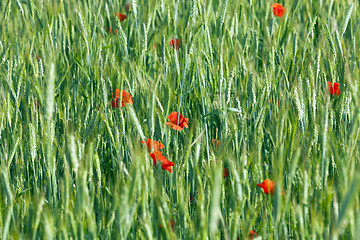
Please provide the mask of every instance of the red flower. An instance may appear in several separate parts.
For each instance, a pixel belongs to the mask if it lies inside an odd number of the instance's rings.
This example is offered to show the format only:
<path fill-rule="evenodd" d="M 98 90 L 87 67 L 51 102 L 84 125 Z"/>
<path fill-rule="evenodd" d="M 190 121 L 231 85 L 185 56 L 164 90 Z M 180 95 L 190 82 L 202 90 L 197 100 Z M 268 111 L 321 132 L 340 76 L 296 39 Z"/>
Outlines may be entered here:
<path fill-rule="evenodd" d="M 132 105 L 133 103 L 133 99 L 129 92 L 122 90 L 122 96 L 121 107 L 123 107 L 128 103 Z M 115 100 L 113 97 L 113 101 L 111 103 L 113 108 L 118 108 L 119 106 L 119 89 L 116 89 L 116 96 Z"/>
<path fill-rule="evenodd" d="M 253 239 L 255 237 L 253 236 L 257 237 L 257 232 L 252 230 L 251 230 L 249 234 L 249 239 Z"/>
<path fill-rule="evenodd" d="M 332 95 L 340 95 L 340 85 L 337 83 L 335 81 L 333 85 L 330 81 L 327 81 L 327 85 L 330 93 Z"/>
<path fill-rule="evenodd" d="M 118 108 L 119 107 L 118 103 L 119 97 L 119 89 L 116 89 L 116 96 L 115 100 L 112 96 L 113 100 L 111 103 L 113 108 Z"/>
<path fill-rule="evenodd" d="M 181 39 L 175 39 L 174 38 L 170 41 L 170 45 L 174 48 L 173 49 L 179 50 L 181 45 Z"/>
<path fill-rule="evenodd" d="M 149 152 L 155 152 L 160 151 L 158 150 L 164 148 L 164 145 L 161 143 L 157 141 L 150 139 L 146 140 L 148 141 L 141 141 L 142 144 L 146 146 Z"/>
<path fill-rule="evenodd" d="M 107 31 L 111 34 L 112 32 L 112 27 L 107 28 L 106 26 L 105 29 Z M 117 34 L 117 29 L 116 30 L 115 28 L 114 33 Z"/>
<path fill-rule="evenodd" d="M 174 228 L 174 222 L 171 218 L 170 220 L 170 224 L 172 231 Z"/>
<path fill-rule="evenodd" d="M 216 147 L 219 147 L 220 141 L 216 139 L 213 139 L 213 142 L 216 143 Z"/>
<path fill-rule="evenodd" d="M 122 105 L 121 105 L 122 107 L 126 105 L 128 103 L 132 105 L 133 103 L 133 99 L 129 92 L 128 92 L 124 90 L 122 90 Z"/>
<path fill-rule="evenodd" d="M 36 108 L 39 108 L 39 100 L 38 99 L 34 101 L 34 104 Z"/>
<path fill-rule="evenodd" d="M 273 5 L 272 3 L 273 13 L 274 15 L 280 17 L 281 17 L 285 14 L 286 10 L 285 7 L 278 3 L 274 3 Z"/>
<path fill-rule="evenodd" d="M 257 186 L 262 188 L 263 189 L 265 194 L 269 194 L 269 192 L 272 196 L 273 195 L 275 191 L 275 184 L 276 186 L 275 182 L 272 181 L 268 179 L 265 179 L 262 183 L 258 184 L 257 185 Z"/>
<path fill-rule="evenodd" d="M 223 177 L 225 178 L 229 176 L 229 170 L 226 168 L 224 168 L 223 171 Z"/>
<path fill-rule="evenodd" d="M 115 13 L 115 15 L 120 21 L 120 22 L 124 21 L 127 17 L 125 14 L 119 13 Z"/>
<path fill-rule="evenodd" d="M 166 124 L 173 129 L 180 131 L 184 128 L 188 128 L 188 123 L 189 119 L 184 117 L 183 115 L 177 112 L 173 112 L 168 116 L 169 122 L 166 123 Z"/>
<path fill-rule="evenodd" d="M 162 164 L 162 168 L 165 170 L 169 171 L 171 174 L 172 170 L 171 167 L 175 165 L 174 163 L 170 161 L 164 156 L 162 154 L 160 151 L 155 151 L 157 152 L 150 153 L 150 156 L 153 160 L 155 167 L 157 166 L 157 161 L 160 161 Z"/>
<path fill-rule="evenodd" d="M 262 183 L 258 184 L 257 185 L 257 186 L 262 188 L 264 191 L 264 193 L 268 195 L 269 194 L 273 195 L 275 192 L 275 188 L 276 184 L 275 182 L 268 179 L 265 179 Z M 282 191 L 282 195 L 284 195 L 284 191 Z"/>

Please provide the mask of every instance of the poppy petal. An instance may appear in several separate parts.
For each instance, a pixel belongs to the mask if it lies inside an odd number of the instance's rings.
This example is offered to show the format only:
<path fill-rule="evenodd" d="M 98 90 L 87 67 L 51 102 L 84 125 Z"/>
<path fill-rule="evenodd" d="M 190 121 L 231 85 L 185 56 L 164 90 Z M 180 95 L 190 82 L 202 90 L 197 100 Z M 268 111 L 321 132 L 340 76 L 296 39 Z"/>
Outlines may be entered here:
<path fill-rule="evenodd" d="M 150 139 L 146 140 L 148 141 L 141 141 L 142 144 L 146 146 L 149 152 L 154 152 L 152 151 L 156 152 L 160 149 L 163 149 L 164 147 L 164 145 L 160 142 Z"/>
<path fill-rule="evenodd" d="M 174 163 L 170 161 L 164 156 L 162 154 L 160 151 L 155 151 L 157 152 L 150 153 L 150 155 L 153 160 L 155 166 L 157 166 L 157 161 L 160 161 L 162 164 L 162 168 L 165 170 L 169 171 L 171 174 L 172 170 L 171 167 L 175 165 Z"/>
<path fill-rule="evenodd" d="M 183 115 L 177 112 L 173 112 L 168 116 L 169 122 L 167 122 L 167 125 L 176 130 L 182 131 L 181 130 L 184 128 L 188 128 L 188 125 L 189 119 L 184 117 Z"/>
<path fill-rule="evenodd" d="M 169 114 L 168 118 L 170 122 L 176 122 L 178 117 L 178 113 L 176 112 L 171 112 L 173 113 Z"/>
<path fill-rule="evenodd" d="M 150 156 L 153 160 L 155 167 L 157 166 L 157 161 L 160 160 L 161 156 L 162 156 L 161 152 L 157 151 L 156 152 L 150 153 Z"/>
<path fill-rule="evenodd" d="M 334 92 L 333 91 L 333 86 L 331 82 L 329 81 L 327 81 L 327 85 L 330 93 L 332 96 Z"/>
<path fill-rule="evenodd" d="M 269 194 L 269 192 L 272 196 L 273 195 L 275 191 L 275 182 L 272 181 L 268 179 L 266 179 L 261 183 L 257 184 L 257 186 L 262 188 L 265 194 Z"/>
<path fill-rule="evenodd" d="M 335 82 L 333 86 L 334 92 L 332 92 L 336 95 L 340 95 L 340 87 L 339 83 L 337 83 Z"/>
<path fill-rule="evenodd" d="M 111 102 L 111 106 L 114 108 L 116 108 L 116 102 L 114 100 Z"/>
<path fill-rule="evenodd" d="M 285 7 L 278 3 L 274 3 L 273 5 L 272 3 L 273 13 L 274 15 L 280 17 L 281 17 L 285 14 L 286 10 Z"/>
<path fill-rule="evenodd" d="M 257 232 L 252 230 L 251 230 L 249 234 L 249 239 L 253 239 L 255 235 L 255 238 L 257 236 Z"/>
<path fill-rule="evenodd" d="M 171 127 L 172 129 L 180 131 L 184 129 L 183 128 L 177 125 L 172 123 L 173 122 L 166 122 L 167 126 Z"/>
<path fill-rule="evenodd" d="M 175 45 L 176 50 L 179 50 L 181 46 L 181 39 L 176 39 L 176 47 Z"/>
<path fill-rule="evenodd" d="M 181 39 L 175 39 L 174 38 L 170 41 L 170 45 L 174 48 L 173 49 L 179 50 L 181 46 Z"/>
<path fill-rule="evenodd" d="M 122 90 L 122 103 L 121 105 L 122 107 L 129 103 L 130 104 L 132 105 L 133 103 L 133 99 L 129 92 L 128 92 L 124 90 Z"/>
<path fill-rule="evenodd" d="M 189 120 L 188 118 L 184 118 L 181 114 L 181 118 L 179 120 L 179 125 L 184 128 L 188 128 L 188 124 Z"/>
<path fill-rule="evenodd" d="M 229 176 L 229 170 L 226 168 L 224 168 L 223 171 L 223 177 L 225 178 Z"/>
<path fill-rule="evenodd" d="M 172 170 L 171 167 L 175 165 L 173 162 L 169 161 L 167 162 L 162 164 L 162 168 L 165 170 L 169 171 L 171 174 Z"/>
<path fill-rule="evenodd" d="M 115 15 L 120 21 L 120 22 L 125 20 L 127 17 L 125 14 L 120 13 L 116 13 Z"/>

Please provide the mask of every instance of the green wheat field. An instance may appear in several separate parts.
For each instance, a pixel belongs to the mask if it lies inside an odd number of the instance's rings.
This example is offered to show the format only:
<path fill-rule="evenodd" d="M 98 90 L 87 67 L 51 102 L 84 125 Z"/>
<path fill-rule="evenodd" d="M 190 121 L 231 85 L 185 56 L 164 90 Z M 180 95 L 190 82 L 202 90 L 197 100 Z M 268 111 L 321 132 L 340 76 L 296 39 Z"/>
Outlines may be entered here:
<path fill-rule="evenodd" d="M 277 0 L 287 11 L 281 16 L 275 15 L 272 1 L 267 0 L 0 0 L 0 239 L 318 239 L 360 239 L 360 49 L 360 17 L 358 0 Z M 150 138 L 164 145 L 161 150 L 143 143 Z M 269 178 L 275 185 L 268 189 L 256 185 Z M 168 118 L 173 111 L 181 113 L 172 124 Z M 122 89 L 129 93 L 126 98 L 122 96 Z M 188 124 L 182 122 L 181 117 L 188 118 Z M 176 128 L 185 124 L 182 130 Z"/>

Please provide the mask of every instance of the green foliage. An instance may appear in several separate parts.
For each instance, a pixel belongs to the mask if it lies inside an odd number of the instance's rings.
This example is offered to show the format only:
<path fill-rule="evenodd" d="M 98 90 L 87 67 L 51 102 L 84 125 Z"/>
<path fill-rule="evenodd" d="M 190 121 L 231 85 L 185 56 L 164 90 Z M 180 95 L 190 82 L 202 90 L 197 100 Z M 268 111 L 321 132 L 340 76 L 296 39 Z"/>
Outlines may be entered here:
<path fill-rule="evenodd" d="M 125 21 L 120 21 L 114 16 L 117 11 L 125 14 L 125 1 L 61 1 L 8 0 L 0 2 L 0 190 L 0 230 L 2 239 L 226 239 L 247 239 L 250 231 L 254 230 L 264 239 L 360 239 L 360 173 L 359 86 L 360 70 L 358 1 L 336 1 L 314 0 L 280 1 L 287 9 L 287 14 L 280 18 L 273 15 L 270 2 L 263 0 L 172 1 L 168 0 L 129 1 L 132 5 Z M 156 166 L 140 141 L 149 138 L 160 141 L 164 144 L 163 155 L 175 163 L 172 174 Z M 189 128 L 178 132 L 165 125 L 169 114 L 175 111 L 182 113 L 189 121 Z M 121 108 L 111 108 L 112 96 L 117 88 L 127 90 L 135 101 Z M 266 178 L 276 181 L 275 195 L 267 196 L 256 185 Z M 339 96 L 329 94 L 326 81 L 339 82 L 341 89 Z M 182 39 L 179 52 L 169 45 L 172 38 Z M 223 177 L 223 168 L 229 169 L 229 177 Z M 212 139 L 220 140 L 219 148 Z"/>

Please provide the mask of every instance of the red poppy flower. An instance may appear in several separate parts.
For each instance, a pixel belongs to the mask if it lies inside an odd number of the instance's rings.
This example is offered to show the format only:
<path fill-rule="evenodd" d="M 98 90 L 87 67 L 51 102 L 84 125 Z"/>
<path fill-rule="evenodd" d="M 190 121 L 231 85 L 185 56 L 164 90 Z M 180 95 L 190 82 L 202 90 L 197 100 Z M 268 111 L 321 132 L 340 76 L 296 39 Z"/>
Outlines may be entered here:
<path fill-rule="evenodd" d="M 155 151 L 157 152 L 150 153 L 150 156 L 153 160 L 155 167 L 157 166 L 157 161 L 160 161 L 162 164 L 162 168 L 165 170 L 169 171 L 171 174 L 172 170 L 171 167 L 175 165 L 174 163 L 170 161 L 164 156 L 162 154 L 160 151 Z"/>
<path fill-rule="evenodd" d="M 111 34 L 112 32 L 112 27 L 107 28 L 106 26 L 105 29 L 107 31 Z M 115 28 L 114 33 L 117 34 L 117 29 L 116 30 Z"/>
<path fill-rule="evenodd" d="M 216 145 L 216 147 L 219 147 L 220 141 L 216 139 L 213 139 L 213 141 Z"/>
<path fill-rule="evenodd" d="M 273 5 L 272 3 L 273 13 L 274 15 L 280 17 L 281 17 L 285 14 L 286 10 L 285 7 L 278 3 L 274 3 Z"/>
<path fill-rule="evenodd" d="M 330 93 L 332 95 L 340 95 L 340 87 L 339 83 L 336 83 L 336 81 L 333 85 L 330 81 L 327 81 L 327 85 Z"/>
<path fill-rule="evenodd" d="M 39 100 L 38 99 L 34 101 L 34 104 L 36 108 L 39 108 Z"/>
<path fill-rule="evenodd" d="M 172 231 L 174 228 L 174 222 L 171 218 L 170 220 L 170 224 Z"/>
<path fill-rule="evenodd" d="M 184 117 L 181 113 L 175 112 L 173 112 L 168 116 L 169 122 L 166 123 L 166 124 L 173 129 L 180 131 L 184 128 L 188 128 L 188 123 L 189 119 Z"/>
<path fill-rule="evenodd" d="M 273 195 L 275 193 L 275 189 L 276 183 L 274 181 L 267 179 L 265 179 L 262 183 L 258 184 L 257 185 L 257 186 L 262 188 L 264 191 L 264 193 L 268 195 L 269 194 Z M 284 191 L 282 191 L 282 195 L 284 195 Z"/>
<path fill-rule="evenodd" d="M 269 194 L 269 192 L 272 196 L 273 195 L 275 191 L 275 184 L 276 186 L 275 182 L 272 181 L 268 179 L 265 179 L 262 183 L 258 184 L 257 185 L 257 186 L 262 188 L 263 189 L 265 194 Z"/>
<path fill-rule="evenodd" d="M 127 17 L 125 14 L 119 13 L 115 13 L 115 15 L 120 21 L 120 22 L 124 21 Z"/>
<path fill-rule="evenodd" d="M 251 230 L 249 234 L 249 239 L 253 239 L 255 237 L 253 236 L 257 237 L 257 232 L 252 230 Z"/>
<path fill-rule="evenodd" d="M 181 46 L 181 39 L 175 39 L 174 38 L 170 41 L 170 45 L 174 48 L 173 49 L 179 50 Z"/>
<path fill-rule="evenodd" d="M 160 149 L 164 148 L 164 145 L 161 143 L 157 141 L 150 139 L 146 140 L 148 141 L 141 141 L 142 144 L 146 146 L 149 152 L 156 152 Z"/>
<path fill-rule="evenodd" d="M 128 103 L 132 105 L 133 103 L 133 99 L 129 92 L 122 90 L 122 96 L 121 107 L 123 107 Z M 118 108 L 119 106 L 119 89 L 116 89 L 116 96 L 115 100 L 113 97 L 113 101 L 111 103 L 113 108 Z"/>
<path fill-rule="evenodd" d="M 223 177 L 225 178 L 229 176 L 229 170 L 226 168 L 224 168 L 223 171 Z"/>
<path fill-rule="evenodd" d="M 122 107 L 129 103 L 130 104 L 132 105 L 133 103 L 133 99 L 129 92 L 128 92 L 124 90 L 122 90 L 122 105 L 121 105 Z"/>
<path fill-rule="evenodd" d="M 162 164 L 162 168 L 165 170 L 169 171 L 171 174 L 172 170 L 171 167 L 175 165 L 173 162 L 169 161 L 167 162 Z"/>

